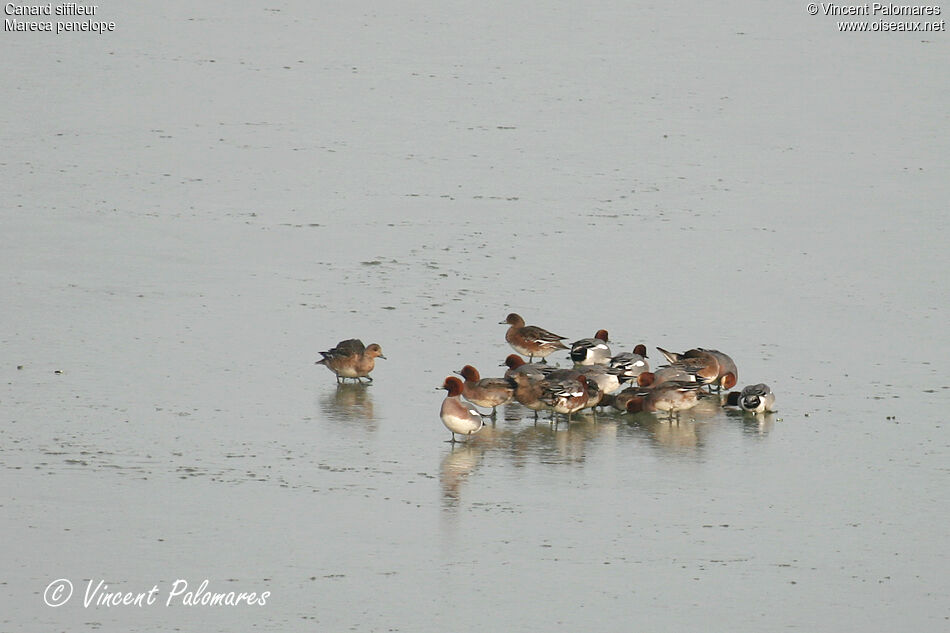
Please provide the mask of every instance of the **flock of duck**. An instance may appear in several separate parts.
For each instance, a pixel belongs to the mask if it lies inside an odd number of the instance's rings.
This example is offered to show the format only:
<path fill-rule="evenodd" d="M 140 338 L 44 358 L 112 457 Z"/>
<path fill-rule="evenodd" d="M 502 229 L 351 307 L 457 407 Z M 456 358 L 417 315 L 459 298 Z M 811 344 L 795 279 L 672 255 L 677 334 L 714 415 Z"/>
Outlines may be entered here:
<path fill-rule="evenodd" d="M 440 413 L 443 423 L 452 434 L 451 443 L 456 441 L 455 435 L 472 435 L 483 428 L 486 417 L 494 420 L 498 406 L 515 401 L 536 412 L 549 410 L 554 424 L 560 414 L 570 421 L 573 414 L 584 409 L 611 406 L 622 412 L 663 412 L 671 422 L 679 419 L 680 413 L 694 407 L 704 398 L 717 397 L 720 404 L 756 414 L 774 411 L 775 396 L 767 385 L 761 383 L 747 386 L 740 391 L 729 391 L 737 384 L 738 370 L 732 358 L 717 350 L 698 348 L 679 353 L 658 348 L 668 362 L 651 372 L 644 344 L 639 344 L 631 351 L 613 355 L 608 345 L 608 331 L 601 329 L 591 338 L 579 339 L 568 347 L 563 341 L 567 339 L 535 325 L 527 325 L 520 315 L 511 312 L 501 324 L 509 325 L 505 339 L 518 354 L 510 354 L 502 365 L 508 367 L 504 376 L 483 378 L 475 367 L 466 364 L 458 373 L 461 377 L 449 376 L 438 389 L 447 391 Z M 322 354 L 318 362 L 336 374 L 338 383 L 348 379 L 373 381 L 369 374 L 374 369 L 376 357 L 386 359 L 378 343 L 365 346 L 359 339 L 348 339 Z M 547 365 L 546 357 L 559 350 L 568 350 L 573 368 L 559 368 Z M 492 409 L 490 414 L 481 414 L 473 405 Z"/>

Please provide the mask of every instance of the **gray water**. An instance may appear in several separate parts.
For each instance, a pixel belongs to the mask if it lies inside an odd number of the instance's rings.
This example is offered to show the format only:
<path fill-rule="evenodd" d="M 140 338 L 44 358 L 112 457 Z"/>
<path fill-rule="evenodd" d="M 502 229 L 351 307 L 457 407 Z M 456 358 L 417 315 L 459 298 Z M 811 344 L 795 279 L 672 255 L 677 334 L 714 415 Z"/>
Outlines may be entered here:
<path fill-rule="evenodd" d="M 3 111 L 0 441 L 1 629 L 12 631 L 619 631 L 946 631 L 948 617 L 947 351 L 948 58 L 946 33 L 838 33 L 832 17 L 808 15 L 803 5 L 769 8 L 730 3 L 698 9 L 621 3 L 418 3 L 408 7 L 290 2 L 234 8 L 182 2 L 98 7 L 119 28 L 106 34 L 3 33 L 0 43 L 8 68 Z M 675 424 L 610 412 L 553 427 L 513 405 L 467 444 L 451 447 L 438 415 L 443 377 L 469 363 L 492 376 L 509 350 L 500 321 L 511 311 L 574 341 L 606 327 L 618 352 L 640 343 L 677 350 L 698 346 L 722 349 L 738 361 L 740 385 L 766 381 L 778 395 L 778 412 L 760 421 L 713 408 Z M 383 346 L 372 386 L 337 386 L 317 353 L 350 336 Z M 271 592 L 263 606 L 190 606 L 166 599 L 178 579 L 213 592 Z M 158 590 L 153 606 L 83 605 L 84 593 L 101 581 L 119 593 Z M 47 607 L 48 586 L 69 579 L 75 592 L 61 608 Z"/>

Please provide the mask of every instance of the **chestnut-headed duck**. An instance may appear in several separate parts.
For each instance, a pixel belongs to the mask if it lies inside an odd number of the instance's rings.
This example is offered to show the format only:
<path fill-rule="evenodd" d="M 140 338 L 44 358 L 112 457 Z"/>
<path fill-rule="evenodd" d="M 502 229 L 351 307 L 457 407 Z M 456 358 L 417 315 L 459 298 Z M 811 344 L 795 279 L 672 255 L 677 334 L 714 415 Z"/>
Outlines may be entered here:
<path fill-rule="evenodd" d="M 642 344 L 638 344 L 632 352 L 622 352 L 611 358 L 608 363 L 610 367 L 621 370 L 621 373 L 630 379 L 634 379 L 639 374 L 650 369 L 646 353 L 646 347 Z"/>
<path fill-rule="evenodd" d="M 719 362 L 720 372 L 713 385 L 717 390 L 724 389 L 728 390 L 732 388 L 737 384 L 738 374 L 737 366 L 733 359 L 728 355 L 717 350 L 709 349 L 701 350 L 709 353 L 715 356 Z"/>
<path fill-rule="evenodd" d="M 719 361 L 713 354 L 696 349 L 683 353 L 675 353 L 656 347 L 669 361 L 669 366 L 685 371 L 695 376 L 696 381 L 704 385 L 714 382 L 719 377 Z"/>
<path fill-rule="evenodd" d="M 324 357 L 314 364 L 324 365 L 336 375 L 338 384 L 342 382 L 347 378 L 351 378 L 361 382 L 363 377 L 367 378 L 368 382 L 374 381 L 368 374 L 375 368 L 375 358 L 387 359 L 382 352 L 381 347 L 375 343 L 365 347 L 360 339 L 350 339 L 339 342 L 333 349 L 319 353 Z"/>
<path fill-rule="evenodd" d="M 738 406 L 744 411 L 756 414 L 774 411 L 775 397 L 769 386 L 763 383 L 746 386 L 739 392 L 731 392 L 727 395 L 726 406 Z"/>
<path fill-rule="evenodd" d="M 522 405 L 536 412 L 541 410 L 550 409 L 551 407 L 541 399 L 545 383 L 543 377 L 539 379 L 536 375 L 525 372 L 519 373 L 515 372 L 511 377 L 516 385 L 514 392 L 514 399 Z"/>
<path fill-rule="evenodd" d="M 653 372 L 646 371 L 639 374 L 635 379 L 633 384 L 614 395 L 611 404 L 620 411 L 627 411 L 627 403 L 633 398 L 646 396 L 654 386 L 658 385 Z"/>
<path fill-rule="evenodd" d="M 627 403 L 634 398 L 644 398 L 644 392 L 636 387 L 627 387 L 618 393 L 613 395 L 609 399 L 610 405 L 621 412 L 627 411 Z"/>
<path fill-rule="evenodd" d="M 464 398 L 475 405 L 492 408 L 491 418 L 496 417 L 496 409 L 498 405 L 506 404 L 512 400 L 514 395 L 515 383 L 507 378 L 481 378 L 477 369 L 470 365 L 465 365 L 459 373 L 465 380 L 462 394 Z"/>
<path fill-rule="evenodd" d="M 542 392 L 541 399 L 549 405 L 555 415 L 559 413 L 566 416 L 569 422 L 573 413 L 582 409 L 586 406 L 589 399 L 591 386 L 585 376 L 576 376 L 575 378 L 554 381 L 546 380 L 542 383 Z"/>
<path fill-rule="evenodd" d="M 644 395 L 631 398 L 626 404 L 626 411 L 633 413 L 642 411 L 651 412 L 662 411 L 668 413 L 670 420 L 679 418 L 680 412 L 691 409 L 697 405 L 704 392 L 699 389 L 699 383 L 683 383 L 671 381 L 646 390 Z"/>
<path fill-rule="evenodd" d="M 658 347 L 657 349 L 665 356 L 672 366 L 681 368 L 694 374 L 698 381 L 717 389 L 730 389 L 736 385 L 738 376 L 736 364 L 731 357 L 719 351 L 701 348 L 696 348 L 680 353 L 670 352 Z"/>
<path fill-rule="evenodd" d="M 559 336 L 537 326 L 526 326 L 523 318 L 515 313 L 510 313 L 502 323 L 510 326 L 506 333 L 505 339 L 518 353 L 529 357 L 529 361 L 533 362 L 534 357 L 540 357 L 545 362 L 544 358 L 558 349 L 569 349 L 561 341 L 567 337 Z"/>
<path fill-rule="evenodd" d="M 609 361 L 611 356 L 610 350 L 607 344 L 608 340 L 608 334 L 607 330 L 602 329 L 597 331 L 593 338 L 586 338 L 578 340 L 572 344 L 569 358 L 573 361 L 576 366 L 588 366 L 598 364 L 602 364 L 606 365 Z"/>
<path fill-rule="evenodd" d="M 452 434 L 451 442 L 456 443 L 455 434 L 471 435 L 481 430 L 484 425 L 484 421 L 481 415 L 474 409 L 466 405 L 461 399 L 463 384 L 459 378 L 452 376 L 446 378 L 442 386 L 436 389 L 445 389 L 448 393 L 441 406 L 440 415 L 444 425 Z"/>
<path fill-rule="evenodd" d="M 511 354 L 506 357 L 505 362 L 500 365 L 508 367 L 505 373 L 505 378 L 512 378 L 518 374 L 525 374 L 536 380 L 544 379 L 544 375 L 550 371 L 550 367 L 545 364 L 528 363 L 520 356 L 516 354 Z"/>

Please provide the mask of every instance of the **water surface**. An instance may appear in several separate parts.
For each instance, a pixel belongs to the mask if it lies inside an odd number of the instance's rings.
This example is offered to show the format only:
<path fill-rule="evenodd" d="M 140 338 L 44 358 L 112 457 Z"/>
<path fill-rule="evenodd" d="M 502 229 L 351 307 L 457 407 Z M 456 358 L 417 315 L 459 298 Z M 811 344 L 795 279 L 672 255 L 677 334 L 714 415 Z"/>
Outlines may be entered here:
<path fill-rule="evenodd" d="M 569 3 L 456 7 L 435 3 L 388 9 L 292 3 L 227 10 L 178 2 L 150 8 L 102 7 L 122 28 L 103 37 L 8 34 L 0 42 L 11 69 L 3 112 L 3 274 L 0 456 L 5 570 L 0 625 L 8 630 L 279 631 L 669 630 L 938 631 L 948 620 L 946 280 L 947 103 L 945 34 L 839 34 L 831 22 L 797 7 L 768 9 L 727 4 L 700 11 L 607 2 L 584 11 Z M 742 384 L 768 382 L 778 394 L 779 412 L 761 421 L 716 409 L 675 424 L 610 412 L 553 427 L 514 405 L 468 444 L 452 446 L 438 416 L 442 379 L 468 362 L 490 376 L 509 352 L 500 321 L 511 311 L 573 340 L 606 327 L 618 352 L 642 343 L 672 349 L 717 347 L 736 358 Z M 120 591 L 168 590 L 177 578 L 223 591 L 271 591 L 265 607 L 82 607 L 84 586 L 101 579 Z M 372 386 L 336 385 L 317 353 L 350 336 L 383 346 Z M 77 594 L 60 609 L 44 605 L 42 592 L 59 577 L 73 581 Z"/>

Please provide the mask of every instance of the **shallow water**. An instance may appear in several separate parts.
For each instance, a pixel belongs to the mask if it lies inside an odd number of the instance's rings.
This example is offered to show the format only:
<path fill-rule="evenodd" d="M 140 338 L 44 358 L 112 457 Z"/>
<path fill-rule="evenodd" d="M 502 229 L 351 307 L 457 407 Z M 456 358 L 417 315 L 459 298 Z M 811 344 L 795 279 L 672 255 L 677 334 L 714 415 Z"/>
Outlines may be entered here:
<path fill-rule="evenodd" d="M 0 629 L 23 631 L 78 630 L 203 631 L 669 630 L 936 631 L 948 626 L 947 310 L 947 155 L 946 34 L 843 34 L 803 10 L 725 5 L 699 12 L 607 2 L 582 14 L 570 3 L 454 8 L 438 3 L 390 10 L 292 3 L 222 11 L 186 3 L 100 8 L 122 28 L 101 37 L 6 34 L 0 45 L 11 66 L 3 138 L 2 338 L 0 451 L 4 574 L 0 588 Z M 618 352 L 642 343 L 672 349 L 717 347 L 737 359 L 740 385 L 766 381 L 777 393 L 779 411 L 761 421 L 721 410 L 703 411 L 678 424 L 609 412 L 553 427 L 514 405 L 467 444 L 452 446 L 438 416 L 442 379 L 468 362 L 492 376 L 509 351 L 500 322 L 511 310 L 574 341 L 606 327 Z M 315 363 L 320 351 L 353 336 L 383 345 L 372 386 L 339 385 Z M 218 591 L 271 591 L 264 607 L 163 606 L 177 578 Z M 117 591 L 161 590 L 154 606 L 82 606 L 84 588 L 101 580 Z M 76 594 L 59 609 L 43 604 L 48 584 L 69 578 Z"/>

